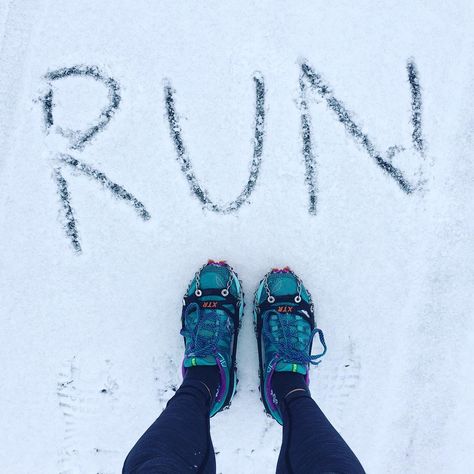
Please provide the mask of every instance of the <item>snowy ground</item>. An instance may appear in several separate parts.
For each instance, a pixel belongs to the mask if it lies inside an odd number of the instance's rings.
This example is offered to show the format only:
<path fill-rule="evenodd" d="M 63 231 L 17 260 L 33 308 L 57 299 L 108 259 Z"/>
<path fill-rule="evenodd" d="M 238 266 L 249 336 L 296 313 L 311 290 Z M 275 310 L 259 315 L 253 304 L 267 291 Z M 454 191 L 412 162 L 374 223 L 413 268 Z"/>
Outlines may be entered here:
<path fill-rule="evenodd" d="M 256 348 L 251 323 L 251 297 L 260 277 L 273 266 L 292 265 L 317 299 L 318 320 L 330 347 L 326 358 L 312 376 L 312 393 L 371 473 L 474 473 L 472 348 L 473 344 L 473 117 L 472 1 L 238 1 L 99 1 L 0 0 L 0 282 L 2 386 L 0 397 L 1 473 L 118 473 L 128 449 L 160 412 L 178 384 L 182 342 L 178 333 L 181 296 L 195 269 L 208 258 L 227 259 L 243 279 L 247 305 L 239 355 L 240 386 L 232 407 L 211 421 L 219 473 L 273 473 L 281 436 L 279 426 L 263 414 L 258 392 Z M 193 183 L 208 191 L 207 196 L 189 188 Z M 248 181 L 253 156 L 251 180 L 241 199 L 237 198 Z M 187 154 L 176 153 L 182 138 Z"/>

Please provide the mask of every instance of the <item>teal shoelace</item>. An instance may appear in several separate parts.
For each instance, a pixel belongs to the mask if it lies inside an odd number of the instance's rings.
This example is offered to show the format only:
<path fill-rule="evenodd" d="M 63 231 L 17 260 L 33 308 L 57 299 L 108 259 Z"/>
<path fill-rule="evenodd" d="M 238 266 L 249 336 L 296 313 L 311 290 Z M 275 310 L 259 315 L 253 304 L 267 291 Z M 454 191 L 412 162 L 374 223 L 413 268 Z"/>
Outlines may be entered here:
<path fill-rule="evenodd" d="M 276 346 L 276 351 L 280 358 L 286 362 L 290 363 L 318 365 L 321 359 L 327 351 L 327 347 L 322 330 L 318 328 L 314 328 L 310 334 L 308 340 L 303 349 L 297 348 L 298 336 L 298 331 L 296 322 L 294 318 L 294 314 L 291 316 L 283 316 L 275 310 L 271 309 L 264 312 L 263 317 L 263 334 L 272 344 Z M 309 350 L 312 342 L 317 333 L 323 349 L 322 353 L 311 355 Z M 270 324 L 270 320 L 273 315 L 277 316 L 277 320 L 280 328 L 281 336 L 277 339 L 273 334 Z M 290 322 L 290 317 L 294 321 Z"/>
<path fill-rule="evenodd" d="M 197 314 L 197 322 L 192 330 L 184 329 L 180 330 L 181 335 L 187 338 L 188 342 L 185 355 L 187 357 L 205 357 L 211 355 L 215 356 L 218 352 L 218 344 L 224 335 L 227 329 L 226 325 L 223 325 L 217 312 L 210 310 L 202 311 L 197 303 L 192 303 L 185 309 L 184 317 L 185 322 L 191 312 L 195 310 Z"/>

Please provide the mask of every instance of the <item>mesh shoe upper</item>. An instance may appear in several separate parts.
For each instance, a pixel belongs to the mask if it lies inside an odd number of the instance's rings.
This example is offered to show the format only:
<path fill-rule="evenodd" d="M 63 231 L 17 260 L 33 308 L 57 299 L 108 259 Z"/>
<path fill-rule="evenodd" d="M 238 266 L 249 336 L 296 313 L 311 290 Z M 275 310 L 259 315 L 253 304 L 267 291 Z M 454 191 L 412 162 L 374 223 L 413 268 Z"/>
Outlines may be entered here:
<path fill-rule="evenodd" d="M 274 372 L 290 371 L 305 375 L 308 381 L 309 364 L 317 364 L 319 359 L 327 350 L 322 332 L 315 325 L 312 301 L 309 293 L 297 276 L 289 268 L 283 270 L 274 270 L 266 276 L 258 288 L 255 299 L 255 321 L 259 342 L 261 382 L 262 395 L 267 409 L 274 418 L 281 423 L 281 419 L 277 407 L 277 403 L 271 388 L 271 378 Z M 322 354 L 311 355 L 312 342 L 315 334 L 319 335 L 323 348 Z"/>
<path fill-rule="evenodd" d="M 185 352 L 183 362 L 183 374 L 188 367 L 200 365 L 217 365 L 220 371 L 221 381 L 215 401 L 211 416 L 224 407 L 233 395 L 229 390 L 234 390 L 233 372 L 235 367 L 235 348 L 240 319 L 242 315 L 242 293 L 240 283 L 236 275 L 230 267 L 223 262 L 212 262 L 202 267 L 191 282 L 183 300 L 182 328 L 181 332 L 185 341 Z"/>
<path fill-rule="evenodd" d="M 293 296 L 275 304 L 263 316 L 263 331 L 265 342 L 265 365 L 269 363 L 275 355 L 279 353 L 279 359 L 274 370 L 299 372 L 305 375 L 307 371 L 306 360 L 301 360 L 301 352 L 308 353 L 312 329 L 314 325 L 314 318 L 307 311 L 303 314 L 298 314 L 299 303 L 293 299 L 298 293 L 298 283 L 294 274 L 289 272 L 272 272 L 267 279 L 268 288 L 272 296 L 276 297 L 287 296 Z M 302 300 L 311 305 L 311 297 L 302 284 L 300 292 Z M 268 296 L 265 292 L 260 299 L 266 300 Z"/>

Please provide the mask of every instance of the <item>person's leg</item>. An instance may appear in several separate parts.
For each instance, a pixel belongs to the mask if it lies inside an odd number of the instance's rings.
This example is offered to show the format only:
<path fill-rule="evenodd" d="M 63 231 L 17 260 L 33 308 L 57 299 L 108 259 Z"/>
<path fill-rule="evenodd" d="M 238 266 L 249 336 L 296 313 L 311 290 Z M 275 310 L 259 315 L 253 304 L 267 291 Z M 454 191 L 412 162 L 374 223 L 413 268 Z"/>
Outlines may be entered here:
<path fill-rule="evenodd" d="M 289 372 L 281 372 L 273 374 L 272 387 L 277 399 L 283 422 L 283 440 L 277 467 L 277 474 L 313 474 L 318 473 L 363 474 L 364 470 L 358 459 L 312 398 L 303 375 Z"/>
<path fill-rule="evenodd" d="M 210 435 L 209 418 L 230 405 L 235 392 L 236 379 L 236 355 L 238 332 L 243 312 L 243 294 L 240 282 L 235 272 L 227 263 L 210 261 L 200 268 L 187 288 L 183 301 L 181 334 L 184 338 L 185 350 L 182 368 L 184 378 L 183 383 L 160 416 L 139 440 L 128 455 L 123 468 L 123 474 L 167 474 L 191 472 L 206 473 L 214 473 L 216 468 L 213 448 Z"/>
<path fill-rule="evenodd" d="M 193 472 L 198 473 L 215 473 L 216 468 L 214 450 L 212 444 L 210 433 L 209 415 L 219 383 L 219 373 L 216 366 L 203 367 L 199 366 L 188 369 L 182 384 L 161 415 L 142 436 L 129 453 L 125 461 L 123 469 L 123 474 L 148 474 Z"/>
<path fill-rule="evenodd" d="M 319 364 L 321 357 L 325 355 L 327 348 L 323 333 L 316 325 L 313 301 L 310 294 L 299 277 L 286 266 L 284 269 L 274 269 L 265 275 L 256 292 L 254 304 L 254 320 L 258 345 L 259 361 L 260 391 L 266 412 L 283 426 L 283 442 L 277 469 L 278 474 L 324 474 L 357 474 L 365 472 L 358 460 L 312 399 L 308 387 L 309 366 Z M 318 335 L 323 350 L 318 354 L 312 355 L 313 338 Z"/>

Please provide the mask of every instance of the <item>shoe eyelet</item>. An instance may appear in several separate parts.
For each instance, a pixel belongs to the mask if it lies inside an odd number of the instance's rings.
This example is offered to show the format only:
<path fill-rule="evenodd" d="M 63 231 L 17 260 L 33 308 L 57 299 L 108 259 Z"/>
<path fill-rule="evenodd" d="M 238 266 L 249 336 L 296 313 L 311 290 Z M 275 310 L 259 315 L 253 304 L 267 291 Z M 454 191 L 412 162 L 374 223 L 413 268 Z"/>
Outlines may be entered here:
<path fill-rule="evenodd" d="M 222 289 L 221 291 L 221 295 L 225 297 L 229 295 L 229 290 L 225 289 Z"/>
<path fill-rule="evenodd" d="M 269 296 L 268 296 L 267 300 L 269 303 L 273 303 L 275 302 L 275 298 L 271 295 Z"/>
<path fill-rule="evenodd" d="M 295 296 L 294 300 L 296 303 L 300 303 L 302 299 L 300 295 L 296 295 L 298 296 Z"/>
<path fill-rule="evenodd" d="M 202 296 L 202 291 L 200 289 L 196 289 L 198 290 L 195 290 L 195 296 L 199 297 Z"/>

